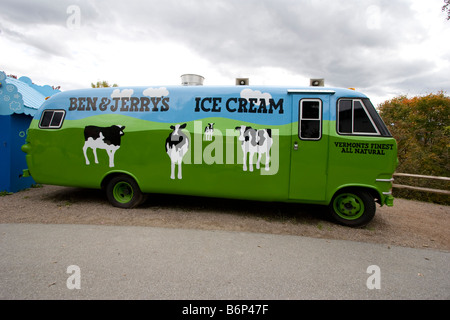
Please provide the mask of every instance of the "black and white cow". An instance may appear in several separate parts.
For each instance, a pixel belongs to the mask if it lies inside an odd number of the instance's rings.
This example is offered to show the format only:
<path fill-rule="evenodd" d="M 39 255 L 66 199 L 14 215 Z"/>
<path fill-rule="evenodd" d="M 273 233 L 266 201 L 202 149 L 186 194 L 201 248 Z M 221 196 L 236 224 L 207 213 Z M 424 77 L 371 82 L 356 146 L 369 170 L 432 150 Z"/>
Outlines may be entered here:
<path fill-rule="evenodd" d="M 187 152 L 189 147 L 189 138 L 180 130 L 186 128 L 186 123 L 182 124 L 182 125 L 178 124 L 170 126 L 173 131 L 171 132 L 166 140 L 165 149 L 171 160 L 171 174 L 170 178 L 175 180 L 175 165 L 178 164 L 178 179 L 182 179 L 182 160 L 184 156 Z"/>
<path fill-rule="evenodd" d="M 269 172 L 270 166 L 269 168 L 270 156 L 270 151 L 273 143 L 272 134 L 272 130 L 270 129 L 259 129 L 261 130 L 257 130 L 257 140 L 258 148 L 257 150 L 258 154 L 258 158 L 256 166 L 257 169 L 259 169 L 261 160 L 263 154 L 265 154 L 265 170 Z"/>
<path fill-rule="evenodd" d="M 258 130 L 247 126 L 242 125 L 235 128 L 237 130 L 239 130 L 239 135 L 238 140 L 241 141 L 241 146 L 243 153 L 243 171 L 247 171 L 247 154 L 249 154 L 249 171 L 253 172 L 253 162 L 254 154 L 257 153 L 258 157 L 256 167 L 258 170 L 260 167 L 260 163 L 263 153 L 266 157 L 265 170 L 267 171 L 269 170 L 270 154 L 270 150 L 273 144 L 273 140 L 271 134 L 271 129 L 262 129 Z"/>
<path fill-rule="evenodd" d="M 250 127 L 242 125 L 235 128 L 237 130 L 239 130 L 239 135 L 238 140 L 241 141 L 241 146 L 243 153 L 243 171 L 247 171 L 247 154 L 249 154 L 249 171 L 253 171 L 253 158 L 255 153 L 257 153 L 258 148 L 257 141 L 257 137 L 256 130 Z"/>
<path fill-rule="evenodd" d="M 120 148 L 121 138 L 124 134 L 123 130 L 125 129 L 125 126 L 113 125 L 109 127 L 86 126 L 84 130 L 85 143 L 83 147 L 83 151 L 86 162 L 86 166 L 90 164 L 87 154 L 87 149 L 91 148 L 93 151 L 95 159 L 95 163 L 98 164 L 97 152 L 95 151 L 98 149 L 105 149 L 109 157 L 109 167 L 114 167 L 114 155 L 116 151 Z"/>
<path fill-rule="evenodd" d="M 212 141 L 212 139 L 214 131 L 214 123 L 208 123 L 208 124 L 205 128 L 204 133 L 206 142 L 207 141 Z"/>

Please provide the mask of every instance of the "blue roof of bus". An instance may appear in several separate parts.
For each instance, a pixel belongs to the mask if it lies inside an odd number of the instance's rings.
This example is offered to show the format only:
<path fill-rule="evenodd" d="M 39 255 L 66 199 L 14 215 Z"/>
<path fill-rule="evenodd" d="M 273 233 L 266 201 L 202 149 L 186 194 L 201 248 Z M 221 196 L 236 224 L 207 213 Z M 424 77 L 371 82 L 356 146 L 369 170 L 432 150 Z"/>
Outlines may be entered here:
<path fill-rule="evenodd" d="M 59 109 L 64 108 L 70 111 L 66 116 L 66 120 L 75 120 L 97 115 L 110 114 L 120 114 L 151 121 L 173 123 L 192 121 L 212 117 L 225 117 L 245 122 L 269 125 L 281 125 L 290 122 L 290 113 L 283 110 L 288 108 L 288 94 L 300 94 L 311 97 L 329 97 L 331 103 L 342 97 L 352 98 L 357 97 L 365 99 L 365 95 L 357 91 L 349 89 L 329 87 L 260 86 L 179 86 L 145 86 L 97 88 L 82 89 L 62 92 L 53 96 L 43 104 L 43 108 L 50 109 Z M 253 106 L 252 111 L 241 112 L 240 105 L 242 98 L 247 99 L 248 107 Z M 335 113 L 327 108 L 324 112 L 324 119 L 331 119 L 335 118 Z M 200 108 L 201 103 L 208 107 Z M 36 119 L 41 115 L 36 114 Z"/>

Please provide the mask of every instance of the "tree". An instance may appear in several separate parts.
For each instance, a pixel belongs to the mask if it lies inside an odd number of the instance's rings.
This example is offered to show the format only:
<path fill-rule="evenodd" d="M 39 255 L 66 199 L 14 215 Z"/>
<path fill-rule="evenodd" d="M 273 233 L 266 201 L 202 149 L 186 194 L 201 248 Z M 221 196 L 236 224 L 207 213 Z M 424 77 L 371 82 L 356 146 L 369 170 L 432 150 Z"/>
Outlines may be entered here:
<path fill-rule="evenodd" d="M 447 20 L 450 20 L 450 0 L 444 0 L 444 4 L 445 3 L 443 7 L 442 6 L 442 11 L 447 13 Z"/>
<path fill-rule="evenodd" d="M 398 152 L 399 166 L 396 171 L 398 172 L 438 176 L 450 176 L 450 163 L 449 159 L 450 137 L 450 97 L 446 96 L 442 91 L 435 94 L 430 94 L 425 96 L 409 98 L 406 96 L 400 96 L 385 102 L 380 105 L 380 114 L 397 142 L 398 146 Z M 434 181 L 425 181 L 421 180 L 422 186 L 433 187 Z M 443 189 L 448 188 L 448 183 L 444 187 L 441 185 L 436 188 Z"/>
<path fill-rule="evenodd" d="M 118 85 L 117 84 L 113 84 L 112 86 L 106 81 L 97 81 L 97 83 L 96 84 L 92 83 L 91 82 L 91 87 L 93 88 L 97 88 L 114 87 L 118 87 Z"/>

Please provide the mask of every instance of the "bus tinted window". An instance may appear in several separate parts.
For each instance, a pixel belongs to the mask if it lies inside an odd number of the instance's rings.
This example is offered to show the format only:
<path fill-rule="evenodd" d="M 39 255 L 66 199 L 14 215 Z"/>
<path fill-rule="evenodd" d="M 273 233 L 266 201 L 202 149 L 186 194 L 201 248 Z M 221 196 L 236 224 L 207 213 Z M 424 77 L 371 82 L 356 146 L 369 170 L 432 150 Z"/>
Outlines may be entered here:
<path fill-rule="evenodd" d="M 47 127 L 49 126 L 53 116 L 53 111 L 44 111 L 39 125 L 42 129 L 42 127 Z"/>
<path fill-rule="evenodd" d="M 374 135 L 378 135 L 379 132 L 374 123 L 370 115 L 367 111 L 364 105 L 361 100 L 357 99 L 341 99 L 338 103 L 338 116 L 337 123 L 338 133 L 343 134 L 355 134 Z"/>
<path fill-rule="evenodd" d="M 362 99 L 364 104 L 374 123 L 381 135 L 387 137 L 392 137 L 392 136 L 382 119 L 371 102 L 370 99 L 366 98 Z"/>
<path fill-rule="evenodd" d="M 320 140 L 321 136 L 321 126 L 322 118 L 321 120 L 322 108 L 322 101 L 319 99 L 304 99 L 300 101 L 300 107 L 299 131 L 299 135 L 300 139 L 305 140 Z"/>
<path fill-rule="evenodd" d="M 64 119 L 65 111 L 63 110 L 45 110 L 42 115 L 39 124 L 39 128 L 44 129 L 57 129 L 61 127 Z"/>
<path fill-rule="evenodd" d="M 53 118 L 50 125 L 52 127 L 60 127 L 60 124 L 63 116 L 63 112 L 59 112 L 55 111 L 53 117 Z"/>
<path fill-rule="evenodd" d="M 352 100 L 340 100 L 339 105 L 339 130 L 337 130 L 341 133 L 352 133 Z"/>
<path fill-rule="evenodd" d="M 371 120 L 363 107 L 362 103 L 360 101 L 356 100 L 355 102 L 354 100 L 354 132 L 361 133 L 375 133 L 377 132 L 372 123 Z"/>

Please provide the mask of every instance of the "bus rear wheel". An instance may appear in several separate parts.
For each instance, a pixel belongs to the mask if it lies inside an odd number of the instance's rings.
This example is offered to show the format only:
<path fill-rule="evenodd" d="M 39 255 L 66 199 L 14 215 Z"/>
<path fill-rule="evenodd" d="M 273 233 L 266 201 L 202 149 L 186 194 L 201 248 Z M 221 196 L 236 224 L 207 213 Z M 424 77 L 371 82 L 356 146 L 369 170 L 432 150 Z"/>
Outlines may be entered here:
<path fill-rule="evenodd" d="M 135 180 L 129 176 L 125 175 L 119 175 L 114 177 L 107 182 L 106 189 L 106 194 L 109 201 L 113 206 L 121 208 L 133 208 L 141 204 L 144 200 L 144 196 Z"/>
<path fill-rule="evenodd" d="M 367 225 L 374 217 L 376 209 L 374 198 L 371 194 L 363 190 L 346 190 L 335 195 L 330 203 L 329 208 L 332 219 L 340 224 L 351 227 L 361 227 Z"/>

